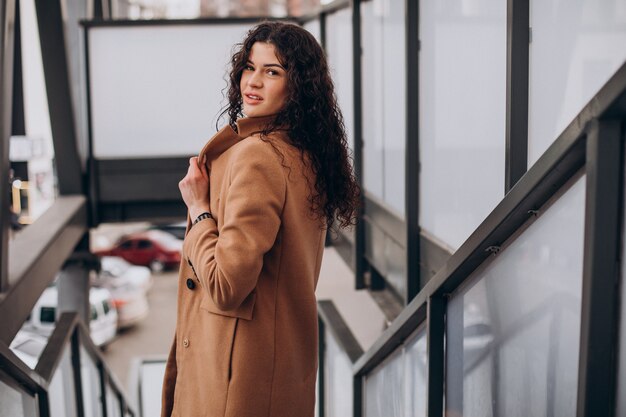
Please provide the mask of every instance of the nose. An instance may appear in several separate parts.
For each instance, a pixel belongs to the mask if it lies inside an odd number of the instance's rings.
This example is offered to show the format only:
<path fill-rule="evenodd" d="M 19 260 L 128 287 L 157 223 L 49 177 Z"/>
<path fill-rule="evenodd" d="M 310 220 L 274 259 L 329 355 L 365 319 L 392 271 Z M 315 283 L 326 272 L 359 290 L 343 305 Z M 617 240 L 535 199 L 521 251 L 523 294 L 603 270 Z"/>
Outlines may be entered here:
<path fill-rule="evenodd" d="M 262 83 L 261 78 L 259 73 L 255 71 L 250 76 L 247 81 L 248 86 L 259 87 L 263 84 Z"/>

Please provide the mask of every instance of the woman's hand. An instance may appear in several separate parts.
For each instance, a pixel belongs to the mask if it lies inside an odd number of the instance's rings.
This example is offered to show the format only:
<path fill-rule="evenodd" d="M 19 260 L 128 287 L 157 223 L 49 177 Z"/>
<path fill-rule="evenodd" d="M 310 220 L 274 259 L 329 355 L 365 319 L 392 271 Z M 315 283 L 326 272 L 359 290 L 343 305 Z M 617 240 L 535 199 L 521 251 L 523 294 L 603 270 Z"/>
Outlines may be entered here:
<path fill-rule="evenodd" d="M 209 192 L 209 178 L 205 163 L 207 157 L 204 157 L 202 162 L 198 162 L 198 157 L 191 157 L 187 174 L 179 183 L 179 187 L 183 199 L 189 211 L 192 220 L 202 213 L 210 211 Z"/>

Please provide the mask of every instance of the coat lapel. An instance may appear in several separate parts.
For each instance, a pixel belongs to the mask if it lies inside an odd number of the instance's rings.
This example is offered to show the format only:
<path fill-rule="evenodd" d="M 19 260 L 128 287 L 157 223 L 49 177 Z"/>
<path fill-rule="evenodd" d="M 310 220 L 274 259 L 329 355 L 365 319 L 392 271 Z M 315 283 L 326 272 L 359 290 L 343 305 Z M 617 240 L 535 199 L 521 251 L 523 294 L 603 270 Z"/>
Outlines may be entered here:
<path fill-rule="evenodd" d="M 216 158 L 236 143 L 249 136 L 260 131 L 270 122 L 275 118 L 275 115 L 258 117 L 248 117 L 239 119 L 236 123 L 238 132 L 235 132 L 232 127 L 228 124 L 221 129 L 208 141 L 199 154 L 199 158 L 201 161 L 203 156 L 206 156 L 207 164 L 207 168 L 210 168 L 210 161 Z"/>
<path fill-rule="evenodd" d="M 240 141 L 253 134 L 260 131 L 270 122 L 275 118 L 275 115 L 258 117 L 248 117 L 239 119 L 236 123 L 238 132 L 234 131 L 230 124 L 227 124 L 222 128 L 207 142 L 198 155 L 198 160 L 202 161 L 203 157 L 206 156 L 206 162 L 207 170 L 210 176 L 211 162 L 232 146 Z M 187 233 L 191 225 L 192 220 L 187 213 Z"/>

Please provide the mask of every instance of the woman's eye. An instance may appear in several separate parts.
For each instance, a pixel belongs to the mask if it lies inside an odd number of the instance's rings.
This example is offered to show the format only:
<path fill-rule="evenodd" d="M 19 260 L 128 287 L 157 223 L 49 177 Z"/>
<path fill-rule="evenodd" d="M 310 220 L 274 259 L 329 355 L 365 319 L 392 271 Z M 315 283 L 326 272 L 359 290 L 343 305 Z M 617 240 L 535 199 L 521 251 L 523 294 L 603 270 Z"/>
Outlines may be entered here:
<path fill-rule="evenodd" d="M 247 65 L 243 68 L 246 70 L 254 70 L 254 68 L 252 66 L 248 65 Z"/>
<path fill-rule="evenodd" d="M 278 71 L 273 70 L 269 70 L 268 73 L 268 74 L 273 75 L 279 75 Z"/>

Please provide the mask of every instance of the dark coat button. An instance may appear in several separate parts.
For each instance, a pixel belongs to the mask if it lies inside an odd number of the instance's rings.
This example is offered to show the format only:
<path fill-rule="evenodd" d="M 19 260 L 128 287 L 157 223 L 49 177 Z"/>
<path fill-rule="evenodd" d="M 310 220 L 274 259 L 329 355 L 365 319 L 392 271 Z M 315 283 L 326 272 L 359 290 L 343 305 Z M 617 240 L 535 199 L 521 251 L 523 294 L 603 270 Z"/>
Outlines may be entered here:
<path fill-rule="evenodd" d="M 192 278 L 188 278 L 186 282 L 187 286 L 190 290 L 193 290 L 195 287 L 195 283 Z"/>

